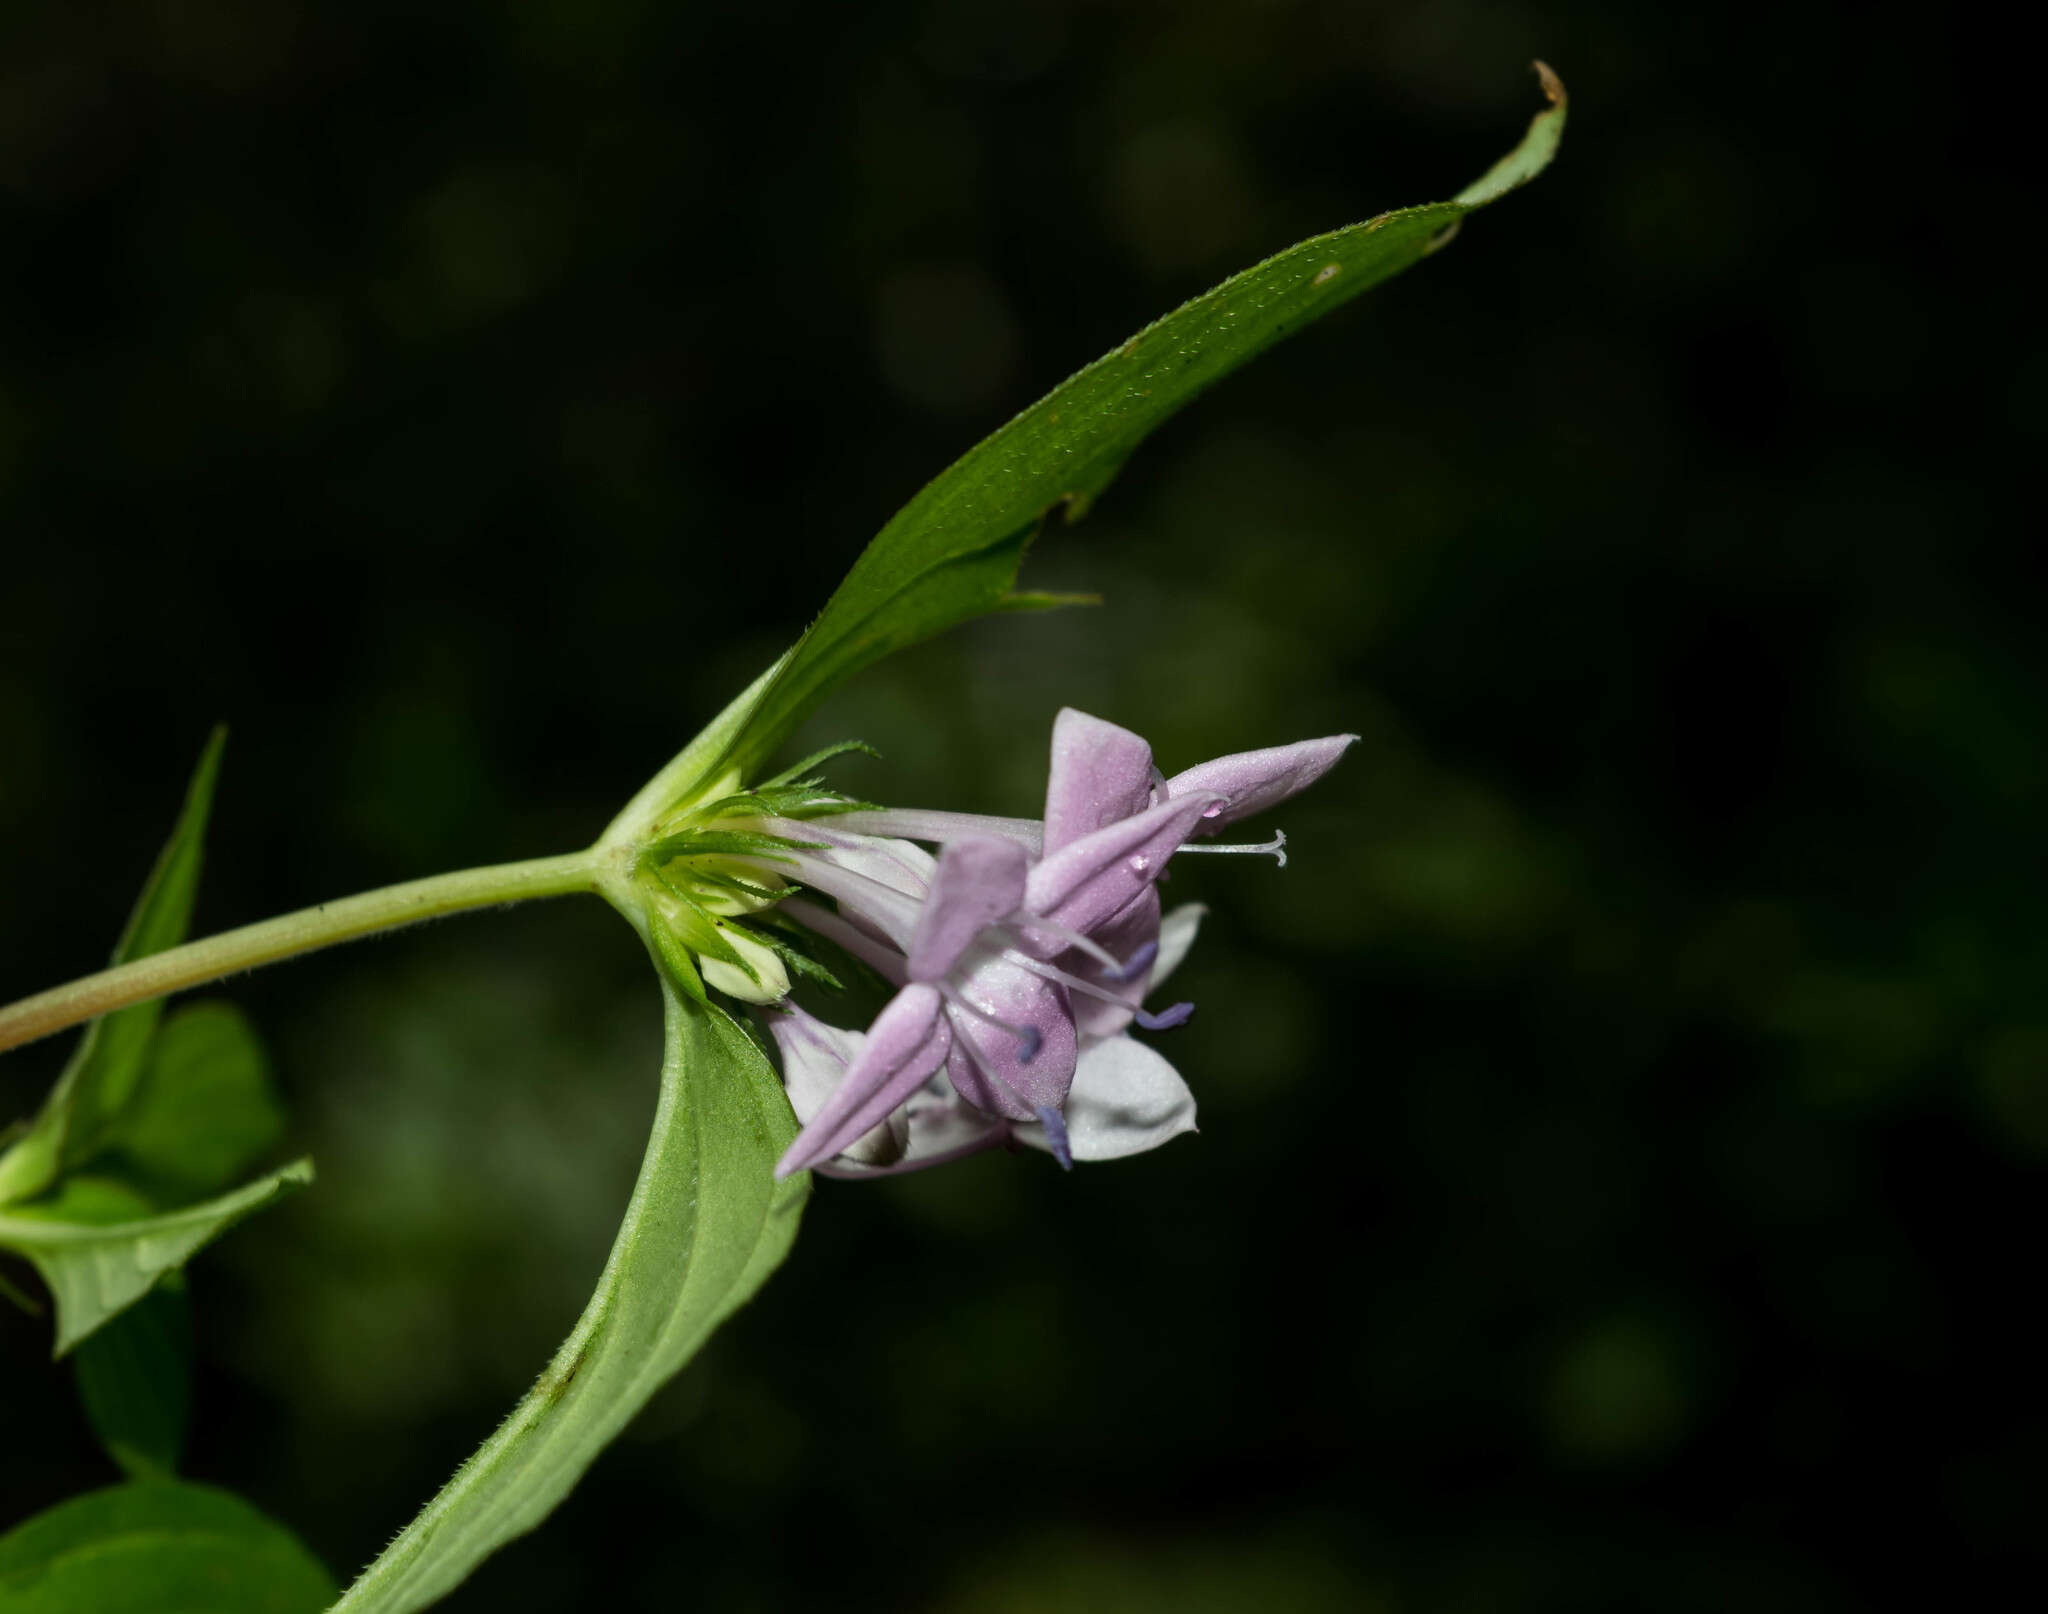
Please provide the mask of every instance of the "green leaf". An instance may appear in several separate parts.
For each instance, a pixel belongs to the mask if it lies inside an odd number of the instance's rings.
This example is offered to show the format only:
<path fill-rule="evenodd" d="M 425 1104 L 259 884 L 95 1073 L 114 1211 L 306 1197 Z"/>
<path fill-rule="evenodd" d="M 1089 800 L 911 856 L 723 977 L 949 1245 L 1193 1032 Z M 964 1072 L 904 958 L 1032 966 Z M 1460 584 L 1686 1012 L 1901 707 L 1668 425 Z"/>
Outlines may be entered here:
<path fill-rule="evenodd" d="M 128 1110 L 111 1125 L 105 1141 L 129 1174 L 172 1203 L 184 1203 L 220 1191 L 241 1178 L 282 1139 L 287 1118 L 272 1084 L 267 1055 L 252 1025 L 238 1009 L 223 1001 L 207 1001 L 180 1009 L 165 1020 L 149 1050 L 144 1072 Z"/>
<path fill-rule="evenodd" d="M 56 1355 L 61 1357 L 86 1336 L 147 1293 L 164 1274 L 175 1269 L 236 1222 L 313 1180 L 312 1161 L 302 1160 L 225 1196 L 161 1215 L 145 1216 L 146 1202 L 124 1185 L 90 1177 L 72 1177 L 53 1199 L 0 1212 L 0 1246 L 25 1256 L 37 1267 L 56 1300 L 57 1315 Z"/>
<path fill-rule="evenodd" d="M 797 1129 L 774 1070 L 742 1028 L 720 1010 L 685 999 L 663 978 L 667 1042 L 658 1112 L 640 1176 L 597 1289 L 574 1329 L 534 1388 L 499 1429 L 343 1596 L 334 1614 L 390 1614 L 423 1608 L 454 1588 L 490 1551 L 540 1524 L 612 1438 L 782 1260 L 793 1240 L 809 1183 L 805 1173 L 776 1184 L 771 1170 Z"/>
<path fill-rule="evenodd" d="M 872 541 L 797 646 L 752 690 L 732 747 L 699 766 L 757 766 L 839 681 L 884 656 L 972 617 L 1011 607 L 1036 608 L 1059 601 L 1010 593 L 1029 540 L 1056 509 L 1075 520 L 1107 485 L 1143 438 L 1201 392 L 1268 347 L 1422 259 L 1468 214 L 1536 176 L 1553 158 L 1567 113 L 1563 89 L 1548 67 L 1536 66 L 1551 107 L 1537 116 L 1519 146 L 1452 201 L 1402 210 L 1299 243 L 1170 313 L 1073 377 L 990 436 L 920 492 Z"/>
<path fill-rule="evenodd" d="M 32 1125 L 0 1159 L 0 1207 L 45 1193 L 65 1169 L 98 1151 L 106 1131 L 131 1098 L 163 1006 L 158 999 L 107 1014 L 89 1026 Z M 185 939 L 201 869 L 204 831 L 218 776 L 227 732 L 217 728 L 208 740 L 191 780 L 181 815 L 152 872 L 114 952 L 112 961 L 118 965 L 170 948 Z"/>
<path fill-rule="evenodd" d="M 190 1409 L 192 1330 L 189 1301 L 183 1285 L 174 1274 L 165 1278 L 153 1291 L 82 1341 L 73 1357 L 80 1393 L 89 1419 L 110 1457 L 133 1479 L 168 1478 L 175 1474 L 184 1445 Z"/>
<path fill-rule="evenodd" d="M 335 1586 L 329 1573 L 295 1536 L 242 1499 L 212 1487 L 173 1482 L 135 1482 L 77 1496 L 25 1521 L 0 1540 L 0 1609 L 7 1614 L 316 1614 L 332 1601 Z"/>

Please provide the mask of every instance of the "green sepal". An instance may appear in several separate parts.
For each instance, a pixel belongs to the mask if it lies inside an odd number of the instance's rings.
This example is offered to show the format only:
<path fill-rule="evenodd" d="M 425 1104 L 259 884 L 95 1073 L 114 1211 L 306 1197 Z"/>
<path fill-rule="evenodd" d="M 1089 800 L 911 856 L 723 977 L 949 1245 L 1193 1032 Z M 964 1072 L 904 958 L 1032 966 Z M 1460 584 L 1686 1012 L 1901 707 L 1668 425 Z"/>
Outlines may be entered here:
<path fill-rule="evenodd" d="M 693 1001 L 709 1007 L 710 999 L 689 949 L 665 927 L 649 918 L 646 934 L 650 948 L 667 981 Z"/>
<path fill-rule="evenodd" d="M 790 849 L 821 850 L 825 843 L 791 841 L 770 835 L 740 831 L 684 830 L 661 838 L 649 844 L 643 854 L 643 862 L 662 862 L 681 857 L 716 856 L 748 856 L 787 862 L 792 861 L 785 855 Z"/>
<path fill-rule="evenodd" d="M 750 917 L 755 932 L 776 931 L 789 944 L 809 957 L 811 967 L 829 973 L 832 979 L 819 981 L 837 991 L 848 991 L 857 986 L 885 997 L 898 990 L 898 983 L 890 981 L 864 959 L 785 916 L 777 909 Z M 827 909 L 837 907 L 829 897 L 822 900 Z"/>
<path fill-rule="evenodd" d="M 874 808 L 876 804 L 852 798 L 824 786 L 821 781 L 813 779 L 786 785 L 768 786 L 723 798 L 700 809 L 701 816 L 707 823 L 729 818 L 762 817 L 806 818 Z"/>
<path fill-rule="evenodd" d="M 786 889 L 778 890 L 754 884 L 722 872 L 686 865 L 690 882 L 697 887 L 730 892 L 737 895 L 770 903 L 788 894 Z"/>
<path fill-rule="evenodd" d="M 773 777 L 763 780 L 760 788 L 767 789 L 788 785 L 801 780 L 808 783 L 818 782 L 805 778 L 813 768 L 842 755 L 857 753 L 877 760 L 881 759 L 881 752 L 869 743 L 856 739 L 837 742 L 817 750 Z"/>
<path fill-rule="evenodd" d="M 659 911 L 649 913 L 649 923 L 657 929 L 671 932 L 678 943 L 694 954 L 705 956 L 731 965 L 758 983 L 758 974 L 728 942 L 717 920 L 688 893 L 672 882 L 666 874 L 657 872 L 657 877 L 679 912 Z"/>
<path fill-rule="evenodd" d="M 832 970 L 809 954 L 803 946 L 786 938 L 796 933 L 795 927 L 769 923 L 767 916 L 760 916 L 750 928 L 759 940 L 776 954 L 792 973 L 835 992 L 844 992 L 844 984 Z"/>

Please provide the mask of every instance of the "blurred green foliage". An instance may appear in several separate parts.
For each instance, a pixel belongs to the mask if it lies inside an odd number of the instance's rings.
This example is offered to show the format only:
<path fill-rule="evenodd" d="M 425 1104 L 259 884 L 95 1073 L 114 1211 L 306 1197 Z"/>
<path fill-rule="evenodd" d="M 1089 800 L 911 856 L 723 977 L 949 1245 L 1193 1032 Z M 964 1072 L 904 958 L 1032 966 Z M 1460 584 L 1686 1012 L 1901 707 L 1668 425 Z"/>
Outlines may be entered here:
<path fill-rule="evenodd" d="M 1102 611 L 984 623 L 866 675 L 800 738 L 874 741 L 849 788 L 960 809 L 1029 810 L 1055 708 L 1078 704 L 1147 733 L 1165 765 L 1339 728 L 1366 736 L 1342 770 L 1286 812 L 1288 870 L 1203 864 L 1173 882 L 1216 910 L 1184 978 L 1203 1013 L 1172 1047 L 1203 1100 L 1203 1133 L 1111 1170 L 997 1156 L 882 1185 L 824 1185 L 789 1265 L 539 1533 L 491 1563 L 449 1608 L 573 1607 L 601 1578 L 630 1604 L 980 1608 L 1852 1609 L 2037 1565 L 2043 1335 L 2027 1301 L 2048 1144 L 2048 958 L 2036 922 L 2047 678 L 2026 473 L 2047 379 L 2029 261 L 1996 240 L 2025 175 L 2016 53 L 1957 16 L 1794 5 L 1771 20 L 1645 7 L 1296 0 L 926 5 L 527 3 L 449 10 L 218 0 L 119 10 L 18 6 L 0 24 L 0 991 L 30 991 L 95 965 L 161 835 L 160 803 L 217 717 L 237 725 L 237 769 L 217 810 L 201 930 L 437 868 L 573 846 L 801 627 L 870 533 L 972 439 L 1169 305 L 1269 249 L 1464 182 L 1521 129 L 1539 51 L 1572 86 L 1573 136 L 1560 166 L 1414 273 L 1236 378 L 1145 447 L 1082 531 L 1047 540 L 1026 583 L 1105 592 Z M 186 1471 L 263 1499 L 343 1572 L 371 1556 L 533 1380 L 597 1274 L 653 1108 L 658 1002 L 632 938 L 594 903 L 462 921 L 238 982 L 322 1181 L 195 1267 L 198 1380 Z M 5 1522 L 113 1477 L 69 1395 L 42 1394 L 47 1323 L 3 1315 Z M 51 1046 L 0 1065 L 0 1114 L 29 1109 L 63 1056 Z"/>

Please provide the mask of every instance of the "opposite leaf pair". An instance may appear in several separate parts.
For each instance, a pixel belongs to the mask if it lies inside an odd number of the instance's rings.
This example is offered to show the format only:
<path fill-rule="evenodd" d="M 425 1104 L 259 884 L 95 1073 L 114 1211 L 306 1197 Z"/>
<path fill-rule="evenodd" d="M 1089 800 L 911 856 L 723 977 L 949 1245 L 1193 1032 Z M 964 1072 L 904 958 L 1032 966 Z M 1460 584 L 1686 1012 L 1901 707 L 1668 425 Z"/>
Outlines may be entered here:
<path fill-rule="evenodd" d="M 261 1044 L 244 1016 L 224 1002 L 198 1003 L 164 1017 L 161 1001 L 148 1001 L 107 1015 L 91 1024 L 41 1108 L 0 1153 L 0 1247 L 29 1259 L 47 1284 L 56 1305 L 56 1352 L 60 1357 L 143 1298 L 201 1247 L 245 1216 L 312 1180 L 312 1164 L 304 1159 L 228 1192 L 282 1137 L 284 1122 Z M 116 964 L 161 952 L 184 940 L 197 891 L 204 834 L 226 736 L 217 730 L 201 756 L 181 814 L 116 947 Z"/>

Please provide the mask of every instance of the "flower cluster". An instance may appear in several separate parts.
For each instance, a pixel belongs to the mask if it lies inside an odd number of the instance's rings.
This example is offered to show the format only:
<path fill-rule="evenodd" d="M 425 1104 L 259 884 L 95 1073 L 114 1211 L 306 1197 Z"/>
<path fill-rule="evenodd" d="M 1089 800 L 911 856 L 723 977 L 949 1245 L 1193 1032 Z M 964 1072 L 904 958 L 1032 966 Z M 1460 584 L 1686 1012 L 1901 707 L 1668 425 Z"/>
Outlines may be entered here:
<path fill-rule="evenodd" d="M 1147 1010 L 1145 1000 L 1191 946 L 1202 911 L 1191 906 L 1163 915 L 1156 885 L 1170 858 L 1183 851 L 1266 852 L 1285 863 L 1284 836 L 1262 845 L 1201 845 L 1205 836 L 1285 800 L 1329 770 L 1356 736 L 1343 735 L 1223 757 L 1167 778 L 1155 768 L 1148 743 L 1129 731 L 1069 708 L 1056 719 L 1043 820 L 862 808 L 786 813 L 761 796 L 728 798 L 713 832 L 696 831 L 696 865 L 720 900 L 698 904 L 712 941 L 741 963 L 707 957 L 704 979 L 760 1003 L 782 998 L 788 950 L 739 932 L 729 916 L 769 906 L 864 961 L 899 989 L 864 1034 L 830 1026 L 791 1004 L 770 1011 L 787 1090 L 803 1129 L 776 1169 L 861 1177 L 924 1167 L 1013 1140 L 1051 1151 L 1064 1166 L 1139 1152 L 1193 1127 L 1193 1099 L 1170 1063 L 1128 1033 L 1183 1024 L 1192 1004 Z"/>

